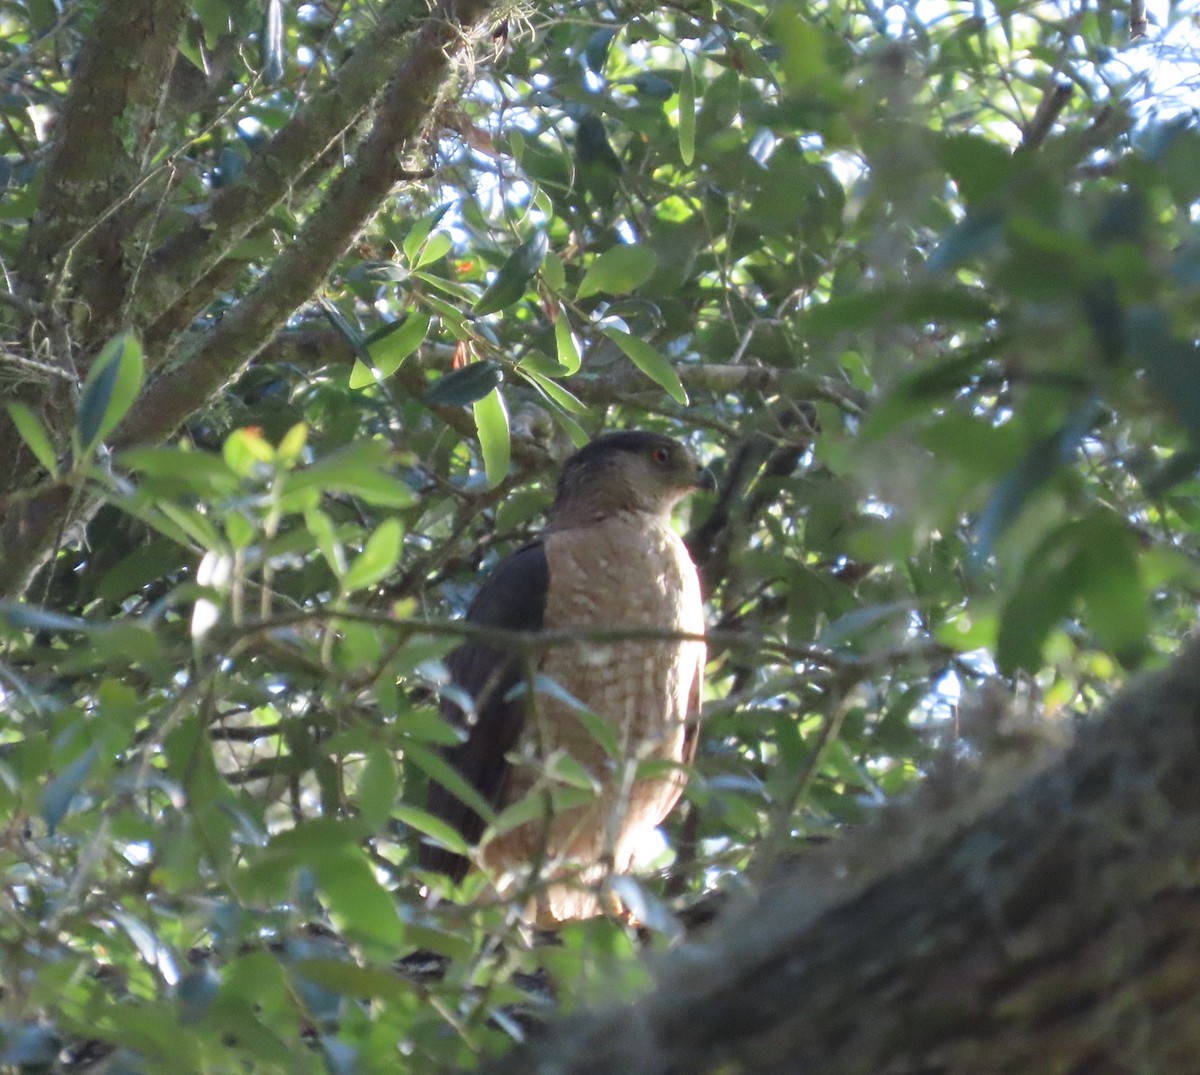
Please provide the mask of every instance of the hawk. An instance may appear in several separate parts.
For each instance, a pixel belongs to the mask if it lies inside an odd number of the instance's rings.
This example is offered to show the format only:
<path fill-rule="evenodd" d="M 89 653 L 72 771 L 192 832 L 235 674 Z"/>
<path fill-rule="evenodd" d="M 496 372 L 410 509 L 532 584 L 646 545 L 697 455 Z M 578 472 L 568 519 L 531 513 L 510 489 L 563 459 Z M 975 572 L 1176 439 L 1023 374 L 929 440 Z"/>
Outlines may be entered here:
<path fill-rule="evenodd" d="M 683 790 L 680 765 L 694 758 L 705 649 L 703 640 L 589 640 L 588 633 L 616 628 L 648 628 L 701 636 L 705 627 L 697 569 L 670 521 L 672 508 L 693 489 L 715 487 L 712 477 L 678 441 L 653 433 L 628 431 L 604 435 L 576 452 L 563 465 L 547 523 L 539 539 L 502 560 L 485 579 L 466 615 L 470 623 L 514 631 L 576 631 L 579 641 L 544 648 L 532 660 L 482 641 L 468 641 L 453 651 L 446 663 L 456 690 L 442 700 L 442 714 L 463 732 L 463 739 L 445 753 L 450 764 L 497 811 L 529 795 L 534 818 L 487 839 L 476 854 L 491 875 L 536 890 L 535 919 L 542 925 L 599 914 L 598 885 L 610 872 L 627 872 L 642 839 L 669 814 Z M 427 809 L 477 846 L 486 826 L 481 816 L 441 784 L 431 783 Z M 583 802 L 554 809 L 547 772 L 568 755 L 577 784 L 581 765 L 595 792 Z M 421 845 L 420 865 L 461 879 L 470 863 L 445 849 L 428 843 Z M 532 864 L 549 883 L 540 887 L 527 876 Z"/>

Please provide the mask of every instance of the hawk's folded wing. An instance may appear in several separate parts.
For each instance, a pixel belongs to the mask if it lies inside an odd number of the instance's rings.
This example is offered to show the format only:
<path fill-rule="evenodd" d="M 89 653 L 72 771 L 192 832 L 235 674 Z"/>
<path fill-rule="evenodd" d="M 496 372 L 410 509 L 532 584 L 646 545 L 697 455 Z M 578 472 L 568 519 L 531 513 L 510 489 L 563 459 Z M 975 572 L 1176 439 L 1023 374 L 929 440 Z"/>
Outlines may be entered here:
<path fill-rule="evenodd" d="M 441 715 L 464 732 L 464 740 L 446 752 L 446 759 L 491 805 L 499 807 L 508 767 L 506 755 L 516 746 L 525 717 L 526 700 L 523 692 L 513 692 L 525 675 L 519 654 L 474 640 L 465 642 L 451 653 L 446 662 L 454 685 L 475 701 L 474 713 L 467 713 L 449 696 L 442 700 Z M 467 621 L 478 625 L 516 631 L 537 631 L 543 627 L 549 576 L 544 547 L 538 541 L 505 558 L 492 570 L 468 610 Z M 426 807 L 430 813 L 451 825 L 471 845 L 477 844 L 484 827 L 483 819 L 443 785 L 432 783 Z M 431 843 L 420 845 L 419 864 L 460 880 L 468 867 L 467 860 Z"/>

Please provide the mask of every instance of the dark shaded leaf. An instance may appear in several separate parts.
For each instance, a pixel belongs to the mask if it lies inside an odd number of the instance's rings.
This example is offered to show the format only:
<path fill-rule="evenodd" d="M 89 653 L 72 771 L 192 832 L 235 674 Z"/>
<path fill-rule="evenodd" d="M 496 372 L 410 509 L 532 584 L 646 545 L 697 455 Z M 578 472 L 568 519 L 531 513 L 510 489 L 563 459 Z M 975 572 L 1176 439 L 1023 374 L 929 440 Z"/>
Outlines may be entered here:
<path fill-rule="evenodd" d="M 1054 435 L 1032 448 L 1017 467 L 1000 482 L 976 524 L 970 558 L 976 565 L 991 555 L 995 542 L 1021 513 L 1034 493 L 1046 483 L 1059 469 L 1072 461 L 1082 442 L 1092 428 L 1099 412 L 1099 401 L 1093 397 L 1080 405 Z"/>
<path fill-rule="evenodd" d="M 40 799 L 40 813 L 49 831 L 53 833 L 68 811 L 72 802 L 89 775 L 99 755 L 99 748 L 94 744 L 89 747 L 60 773 L 49 781 L 44 789 Z"/>
<path fill-rule="evenodd" d="M 616 35 L 616 31 L 608 29 L 597 29 L 590 35 L 584 50 L 584 57 L 589 69 L 597 73 L 602 73 L 606 64 L 609 48 Z"/>
<path fill-rule="evenodd" d="M 549 246 L 548 236 L 544 231 L 538 231 L 528 240 L 519 246 L 505 261 L 492 281 L 474 305 L 473 312 L 479 316 L 498 311 L 511 305 L 523 296 L 529 282 L 535 275 L 542 263 Z"/>
<path fill-rule="evenodd" d="M 144 373 L 144 362 L 141 344 L 133 334 L 122 334 L 109 342 L 94 362 L 83 387 L 76 424 L 79 452 L 85 454 L 114 429 L 133 404 L 140 390 Z"/>
<path fill-rule="evenodd" d="M 463 368 L 447 373 L 434 382 L 425 394 L 424 399 L 429 405 L 466 406 L 474 403 L 495 389 L 503 381 L 503 370 L 499 364 L 489 359 L 471 363 Z"/>

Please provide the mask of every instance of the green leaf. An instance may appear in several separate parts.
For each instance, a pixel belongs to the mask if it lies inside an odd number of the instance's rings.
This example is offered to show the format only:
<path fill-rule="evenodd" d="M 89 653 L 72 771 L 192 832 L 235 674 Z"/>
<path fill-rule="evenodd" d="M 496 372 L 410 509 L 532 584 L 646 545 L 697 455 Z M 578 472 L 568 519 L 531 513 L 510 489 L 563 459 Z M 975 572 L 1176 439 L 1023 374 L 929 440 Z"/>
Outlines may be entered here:
<path fill-rule="evenodd" d="M 313 863 L 319 890 L 335 924 L 350 937 L 379 947 L 382 951 L 394 954 L 403 940 L 404 930 L 393 896 L 380 884 L 364 854 L 356 848 L 344 848 L 340 853 L 323 855 Z"/>
<path fill-rule="evenodd" d="M 792 91 L 812 91 L 824 88 L 831 76 L 824 35 L 820 27 L 804 15 L 798 7 L 780 6 L 775 9 L 768 25 L 770 36 L 783 48 L 782 65 L 786 86 Z"/>
<path fill-rule="evenodd" d="M 1138 560 L 1139 548 L 1136 536 L 1126 521 L 1109 512 L 1096 512 L 1088 519 L 1073 523 L 1079 536 L 1083 566 L 1081 592 L 1087 625 L 1106 649 L 1127 665 L 1135 665 L 1145 653 L 1150 630 L 1148 597 L 1140 575 Z"/>
<path fill-rule="evenodd" d="M 671 82 L 660 75 L 649 72 L 640 72 L 630 81 L 638 96 L 648 100 L 665 102 L 676 92 Z"/>
<path fill-rule="evenodd" d="M 1009 147 L 996 140 L 976 134 L 962 132 L 948 135 L 941 141 L 941 154 L 943 163 L 968 205 L 977 208 L 990 202 L 999 195 L 1014 178 L 1018 164 Z"/>
<path fill-rule="evenodd" d="M 402 248 L 406 258 L 411 264 L 415 263 L 422 248 L 431 231 L 441 220 L 451 207 L 451 203 L 448 202 L 436 208 L 429 214 L 414 224 L 403 241 Z"/>
<path fill-rule="evenodd" d="M 156 505 L 159 512 L 190 539 L 202 548 L 208 550 L 214 550 L 222 548 L 224 544 L 220 535 L 207 516 L 193 508 L 169 501 L 162 501 Z"/>
<path fill-rule="evenodd" d="M 475 315 L 483 315 L 498 311 L 511 305 L 523 296 L 529 283 L 541 265 L 547 253 L 549 242 L 547 234 L 543 231 L 538 231 L 528 240 L 517 248 L 504 262 L 494 279 L 485 290 L 473 307 Z"/>
<path fill-rule="evenodd" d="M 969 552 L 970 561 L 977 565 L 991 555 L 995 542 L 1018 517 L 1034 494 L 1061 468 L 1069 464 L 1095 423 L 1099 410 L 1099 400 L 1092 398 L 1083 402 L 1054 434 L 1032 447 L 1016 466 L 1000 481 L 974 527 L 974 541 Z"/>
<path fill-rule="evenodd" d="M 603 72 L 611 43 L 616 36 L 616 31 L 602 28 L 594 31 L 590 36 L 585 46 L 584 53 L 585 62 L 590 70 L 599 74 Z"/>
<path fill-rule="evenodd" d="M 1061 529 L 1054 532 L 1034 551 L 1015 590 L 1002 611 L 997 638 L 997 664 L 1005 675 L 1023 669 L 1033 670 L 1039 666 L 1047 636 L 1070 612 L 1082 584 L 1083 562 L 1068 530 Z"/>
<path fill-rule="evenodd" d="M 140 390 L 144 375 L 144 360 L 141 344 L 132 333 L 124 333 L 112 339 L 103 349 L 92 366 L 83 387 L 76 425 L 79 455 L 87 454 L 115 428 L 133 404 Z"/>
<path fill-rule="evenodd" d="M 304 422 L 298 422 L 287 431 L 277 446 L 276 453 L 279 462 L 287 467 L 294 466 L 301 456 L 308 439 L 308 425 Z"/>
<path fill-rule="evenodd" d="M 146 448 L 131 449 L 121 453 L 117 460 L 122 467 L 155 479 L 165 479 L 191 489 L 201 496 L 220 496 L 229 494 L 240 486 L 239 476 L 225 461 L 223 457 L 211 452 L 178 448 Z"/>
<path fill-rule="evenodd" d="M 485 837 L 502 835 L 530 822 L 544 822 L 547 818 L 569 810 L 594 803 L 597 795 L 594 790 L 558 785 L 554 785 L 547 788 L 535 789 L 506 807 L 487 828 Z"/>
<path fill-rule="evenodd" d="M 398 780 L 395 762 L 391 752 L 381 745 L 377 744 L 369 751 L 366 763 L 358 781 L 356 799 L 360 815 L 372 831 L 380 829 L 391 814 L 398 793 Z"/>
<path fill-rule="evenodd" d="M 678 137 L 681 159 L 685 166 L 691 166 L 695 154 L 696 108 L 694 76 L 689 62 L 685 58 L 685 64 L 680 83 L 678 107 L 679 112 L 678 125 Z"/>
<path fill-rule="evenodd" d="M 357 358 L 350 375 L 349 388 L 359 389 L 392 375 L 410 355 L 418 349 L 426 337 L 431 321 L 430 315 L 423 311 L 410 315 L 402 321 L 393 322 L 382 331 L 371 336 L 366 342 L 370 365 Z"/>
<path fill-rule="evenodd" d="M 370 998 L 393 998 L 412 993 L 414 986 L 394 971 L 382 967 L 370 966 L 363 967 L 344 960 L 328 958 L 310 958 L 297 961 L 293 966 L 297 972 L 323 988 L 340 995 L 357 999 Z"/>
<path fill-rule="evenodd" d="M 623 331 L 613 328 L 606 328 L 603 333 L 614 341 L 635 366 L 667 391 L 670 396 L 685 407 L 689 402 L 687 394 L 678 375 L 669 362 L 662 354 L 646 342 Z"/>
<path fill-rule="evenodd" d="M 58 477 L 57 459 L 50 437 L 41 422 L 30 408 L 19 402 L 6 403 L 6 408 L 13 423 L 22 439 L 38 461 L 50 474 L 53 479 Z"/>
<path fill-rule="evenodd" d="M 552 291 L 559 292 L 564 290 L 566 281 L 564 265 L 560 258 L 552 252 L 547 254 L 543 262 L 541 270 L 543 279 Z"/>
<path fill-rule="evenodd" d="M 69 616 L 17 602 L 0 601 L 0 618 L 18 630 L 57 631 L 74 631 L 85 632 L 93 629 L 93 625 L 86 620 Z"/>
<path fill-rule="evenodd" d="M 577 341 L 565 314 L 560 314 L 555 324 L 555 333 L 558 362 L 562 365 L 569 375 L 577 373 L 581 366 L 581 359 Z"/>
<path fill-rule="evenodd" d="M 489 359 L 473 363 L 444 375 L 434 382 L 424 396 L 424 401 L 429 405 L 464 406 L 472 404 L 494 390 L 503 380 L 502 367 L 497 363 Z"/>
<path fill-rule="evenodd" d="M 447 232 L 442 231 L 432 235 L 422 248 L 415 264 L 414 268 L 418 269 L 443 257 L 452 247 L 452 236 Z"/>
<path fill-rule="evenodd" d="M 1148 372 L 1150 381 L 1172 415 L 1186 431 L 1194 446 L 1200 447 L 1200 352 L 1193 340 L 1182 340 L 1173 332 L 1170 314 L 1164 309 L 1146 305 L 1131 309 L 1128 319 L 1129 347 L 1132 358 Z"/>
<path fill-rule="evenodd" d="M 244 478 L 252 477 L 262 469 L 271 467 L 275 460 L 275 450 L 262 436 L 257 430 L 246 428 L 235 430 L 227 437 L 222 450 L 224 461 L 233 472 Z"/>
<path fill-rule="evenodd" d="M 395 732 L 402 737 L 437 743 L 444 746 L 452 746 L 459 742 L 459 734 L 437 709 L 430 707 L 421 707 L 405 713 L 398 714 L 395 719 Z"/>
<path fill-rule="evenodd" d="M 316 508 L 312 508 L 304 513 L 305 523 L 317 546 L 335 576 L 341 577 L 346 569 L 344 549 L 337 537 L 331 520 L 328 515 Z"/>
<path fill-rule="evenodd" d="M 507 409 L 497 387 L 474 403 L 474 415 L 486 472 L 489 488 L 495 488 L 506 478 L 510 467 L 511 444 Z"/>
<path fill-rule="evenodd" d="M 371 535 L 361 553 L 354 559 L 342 580 L 343 593 L 352 593 L 370 586 L 380 581 L 392 571 L 398 561 L 401 547 L 402 529 L 398 519 L 390 518 L 381 523 Z"/>
<path fill-rule="evenodd" d="M 470 848 L 459 832 L 446 822 L 420 809 L 404 804 L 396 804 L 393 808 L 394 815 L 404 824 L 431 838 L 452 853 L 465 856 L 470 854 Z"/>
<path fill-rule="evenodd" d="M 652 276 L 657 265 L 657 256 L 650 247 L 639 244 L 625 244 L 613 247 L 597 257 L 586 273 L 577 291 L 577 298 L 581 299 L 603 292 L 610 294 L 623 294 L 633 291 Z"/>
<path fill-rule="evenodd" d="M 519 372 L 529 380 L 559 406 L 570 412 L 577 414 L 585 414 L 588 410 L 587 406 L 575 396 L 551 379 L 535 369 L 528 368 L 523 365 L 519 367 Z"/>
<path fill-rule="evenodd" d="M 52 834 L 67 812 L 73 799 L 90 773 L 98 757 L 99 751 L 97 745 L 92 745 L 47 783 L 40 800 L 40 811 L 43 819 Z"/>
<path fill-rule="evenodd" d="M 370 357 L 364 336 L 357 325 L 351 322 L 347 318 L 336 305 L 321 295 L 317 301 L 325 317 L 346 340 L 360 361 L 366 364 L 370 364 Z"/>
<path fill-rule="evenodd" d="M 410 761 L 429 777 L 442 785 L 453 795 L 468 806 L 486 820 L 494 818 L 494 810 L 487 800 L 440 754 L 413 740 L 407 740 L 404 750 L 404 760 Z M 401 808 L 397 807 L 397 816 L 401 816 Z"/>
<path fill-rule="evenodd" d="M 291 472 L 287 476 L 282 503 L 284 511 L 305 510 L 310 507 L 311 493 L 340 493 L 355 496 L 375 506 L 399 508 L 411 506 L 415 499 L 413 492 L 407 485 L 381 470 L 388 463 L 389 449 L 383 442 L 364 440 L 352 444 L 304 469 Z"/>

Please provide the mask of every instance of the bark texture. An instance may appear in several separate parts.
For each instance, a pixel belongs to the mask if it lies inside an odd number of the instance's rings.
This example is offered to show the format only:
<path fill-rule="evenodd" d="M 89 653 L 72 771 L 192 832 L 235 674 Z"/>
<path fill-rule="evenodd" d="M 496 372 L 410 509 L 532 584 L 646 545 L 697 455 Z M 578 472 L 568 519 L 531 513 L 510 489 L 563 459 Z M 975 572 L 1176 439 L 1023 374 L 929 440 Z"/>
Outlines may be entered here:
<path fill-rule="evenodd" d="M 1200 1068 L 1200 648 L 1194 641 L 1171 668 L 1132 684 L 1065 754 L 977 817 L 960 807 L 933 819 L 906 808 L 873 831 L 817 856 L 765 890 L 754 905 L 728 913 L 707 938 L 676 951 L 659 970 L 657 991 L 635 1005 L 563 1021 L 543 1038 L 487 1069 L 499 1073 L 670 1075 L 737 1072 L 880 1075 L 1021 1073 L 1194 1072 Z"/>
<path fill-rule="evenodd" d="M 432 119 L 438 97 L 457 55 L 472 45 L 475 32 L 499 0 L 443 0 L 430 11 L 396 0 L 382 11 L 377 29 L 346 61 L 331 84 L 317 94 L 251 163 L 236 183 L 216 193 L 203 214 L 146 257 L 134 290 L 123 270 L 91 274 L 78 293 L 97 288 L 89 324 L 81 331 L 53 327 L 70 307 L 50 295 L 36 297 L 65 376 L 51 409 L 40 396 L 39 410 L 55 442 L 65 446 L 74 417 L 75 396 L 89 356 L 95 355 L 117 328 L 134 328 L 153 344 L 148 366 L 170 365 L 150 382 L 111 441 L 116 449 L 161 441 L 253 359 L 290 315 L 314 293 L 348 245 L 404 175 L 403 155 Z M 64 113 L 64 135 L 27 252 L 26 268 L 32 275 L 82 220 L 102 212 L 135 183 L 154 124 L 145 120 L 151 100 L 158 104 L 185 5 L 108 3 L 90 40 Z M 376 106 L 367 131 L 289 246 L 267 273 L 212 329 L 192 335 L 187 326 L 230 280 L 231 250 L 299 183 L 309 187 L 345 159 L 330 148 L 353 127 L 365 126 L 370 106 Z M 88 517 L 95 505 L 51 483 L 0 494 L 0 597 L 21 595 L 70 522 Z M 115 36 L 126 42 L 151 37 L 153 63 L 144 71 L 128 62 L 104 64 L 105 43 Z M 36 471 L 5 412 L 0 409 L 0 448 L 18 462 L 14 475 Z M 111 213 L 113 224 L 95 228 L 95 236 L 128 234 L 127 221 Z M 110 162 L 113 145 L 126 146 L 125 155 Z M 99 159 L 88 155 L 99 138 Z M 97 177 L 111 163 L 114 176 Z M 122 247 L 113 265 L 125 265 Z"/>

